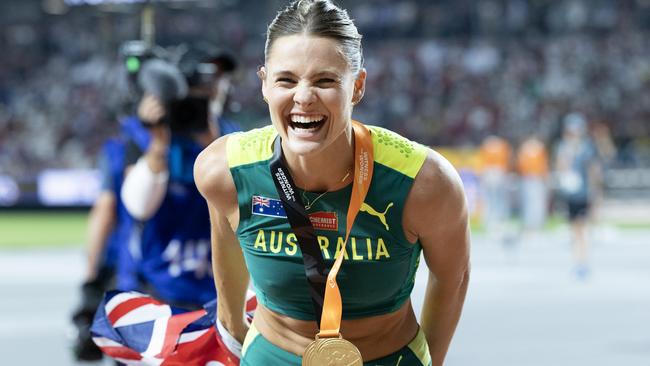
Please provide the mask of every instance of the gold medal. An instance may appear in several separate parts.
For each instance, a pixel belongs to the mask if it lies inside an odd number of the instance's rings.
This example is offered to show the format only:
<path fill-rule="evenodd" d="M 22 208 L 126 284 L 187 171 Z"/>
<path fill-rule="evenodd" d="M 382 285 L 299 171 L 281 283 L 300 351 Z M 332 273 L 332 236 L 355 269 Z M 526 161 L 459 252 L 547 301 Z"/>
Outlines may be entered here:
<path fill-rule="evenodd" d="M 302 366 L 362 366 L 363 362 L 362 357 L 360 352 L 354 344 L 342 338 L 318 338 L 309 344 L 304 353 L 302 361 Z"/>

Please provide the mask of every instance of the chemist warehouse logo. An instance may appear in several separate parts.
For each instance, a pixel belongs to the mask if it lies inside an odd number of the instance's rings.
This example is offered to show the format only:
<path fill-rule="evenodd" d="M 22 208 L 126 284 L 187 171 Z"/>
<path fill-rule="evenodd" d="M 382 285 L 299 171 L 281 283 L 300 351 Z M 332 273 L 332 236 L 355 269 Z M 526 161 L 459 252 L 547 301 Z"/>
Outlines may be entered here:
<path fill-rule="evenodd" d="M 270 198 L 254 195 L 252 198 L 252 215 L 271 217 L 286 218 L 287 216 L 282 203 L 279 199 Z M 310 220 L 315 230 L 338 231 L 338 215 L 334 212 L 328 212 L 321 211 L 309 214 Z"/>
<path fill-rule="evenodd" d="M 338 218 L 336 212 L 324 212 L 322 211 L 309 214 L 309 218 L 314 228 L 318 230 L 338 231 Z"/>

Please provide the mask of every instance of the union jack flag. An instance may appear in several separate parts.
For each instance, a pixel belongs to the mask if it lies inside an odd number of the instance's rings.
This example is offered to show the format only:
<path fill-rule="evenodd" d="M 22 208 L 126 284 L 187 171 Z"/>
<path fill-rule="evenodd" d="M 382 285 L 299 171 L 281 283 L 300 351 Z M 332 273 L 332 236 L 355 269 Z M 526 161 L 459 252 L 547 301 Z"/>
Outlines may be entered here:
<path fill-rule="evenodd" d="M 216 316 L 216 299 L 204 305 L 204 310 L 188 311 L 165 304 L 147 295 L 136 292 L 109 291 L 96 312 L 91 330 L 93 340 L 104 354 L 120 362 L 130 366 L 239 366 L 239 359 L 226 348 L 215 326 Z M 246 305 L 247 315 L 250 321 L 257 304 L 256 299 L 252 292 L 248 292 Z"/>
<path fill-rule="evenodd" d="M 253 206 L 257 206 L 257 205 L 265 207 L 270 207 L 270 199 L 268 198 L 263 197 L 259 196 L 253 196 Z"/>

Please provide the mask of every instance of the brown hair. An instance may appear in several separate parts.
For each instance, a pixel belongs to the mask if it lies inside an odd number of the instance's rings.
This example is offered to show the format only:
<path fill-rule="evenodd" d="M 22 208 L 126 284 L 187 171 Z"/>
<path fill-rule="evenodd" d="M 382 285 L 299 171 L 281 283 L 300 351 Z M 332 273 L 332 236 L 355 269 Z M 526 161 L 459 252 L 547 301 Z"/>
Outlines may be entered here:
<path fill-rule="evenodd" d="M 341 47 L 343 54 L 352 70 L 356 75 L 363 66 L 363 55 L 361 43 L 361 37 L 347 11 L 334 4 L 329 0 L 296 0 L 279 12 L 268 27 L 265 49 L 265 60 L 267 60 L 273 43 L 280 37 L 299 34 L 303 34 L 333 39 L 337 41 Z"/>

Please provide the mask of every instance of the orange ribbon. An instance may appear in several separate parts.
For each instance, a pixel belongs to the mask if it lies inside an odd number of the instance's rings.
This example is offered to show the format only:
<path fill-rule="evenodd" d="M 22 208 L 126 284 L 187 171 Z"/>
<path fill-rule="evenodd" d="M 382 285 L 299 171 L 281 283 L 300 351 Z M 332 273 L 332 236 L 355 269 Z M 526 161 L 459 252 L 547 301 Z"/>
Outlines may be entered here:
<path fill-rule="evenodd" d="M 368 192 L 373 173 L 373 168 L 374 160 L 372 139 L 370 131 L 367 127 L 357 121 L 353 121 L 353 126 L 355 146 L 355 170 L 352 193 L 348 210 L 346 224 L 346 233 L 345 240 L 333 266 L 327 278 L 323 307 L 321 318 L 321 327 L 317 337 L 324 338 L 340 337 L 340 327 L 342 315 L 342 300 L 339 288 L 336 279 L 339 270 L 343 260 L 347 242 L 355 219 Z"/>

